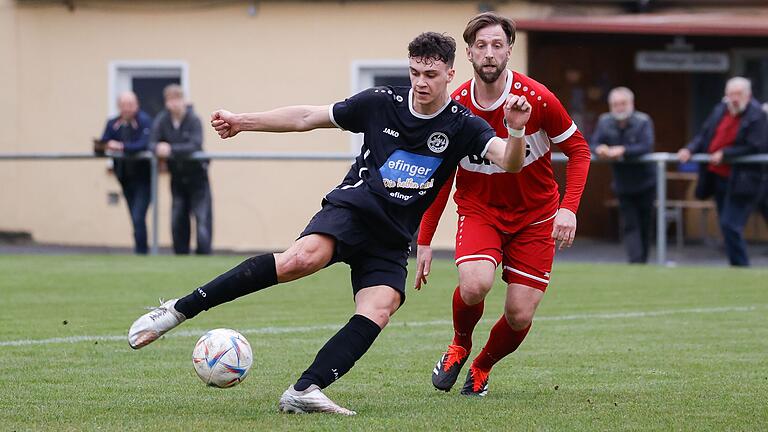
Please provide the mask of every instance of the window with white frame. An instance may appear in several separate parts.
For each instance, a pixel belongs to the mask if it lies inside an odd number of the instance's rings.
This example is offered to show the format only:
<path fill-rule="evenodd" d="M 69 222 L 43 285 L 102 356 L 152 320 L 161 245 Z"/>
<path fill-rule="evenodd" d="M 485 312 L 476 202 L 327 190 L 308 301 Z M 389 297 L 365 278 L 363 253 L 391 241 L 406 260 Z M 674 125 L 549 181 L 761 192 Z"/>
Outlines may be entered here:
<path fill-rule="evenodd" d="M 184 90 L 185 94 L 189 99 L 189 76 L 187 63 L 183 61 L 171 60 L 125 60 L 109 62 L 109 75 L 108 108 L 110 117 L 117 115 L 116 99 L 119 94 L 125 91 L 133 91 L 138 97 L 141 109 L 153 117 L 164 108 L 164 104 L 162 92 L 165 86 L 172 84 L 179 84 Z"/>
<path fill-rule="evenodd" d="M 354 94 L 371 87 L 388 85 L 395 86 L 410 86 L 409 72 L 407 60 L 359 60 L 352 63 L 351 77 L 352 75 L 350 94 Z M 359 153 L 363 140 L 362 134 L 353 134 L 350 139 L 350 151 L 354 154 Z"/>

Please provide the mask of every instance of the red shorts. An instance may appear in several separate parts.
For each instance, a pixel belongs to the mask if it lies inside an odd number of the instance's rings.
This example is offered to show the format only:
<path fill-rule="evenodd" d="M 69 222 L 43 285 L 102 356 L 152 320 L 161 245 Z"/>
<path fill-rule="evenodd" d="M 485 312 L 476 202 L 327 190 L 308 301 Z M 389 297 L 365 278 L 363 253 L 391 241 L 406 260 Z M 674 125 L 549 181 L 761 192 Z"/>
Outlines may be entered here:
<path fill-rule="evenodd" d="M 490 220 L 472 213 L 471 215 L 459 215 L 455 256 L 457 265 L 468 261 L 487 260 L 498 266 L 500 262 L 503 267 L 503 280 L 508 284 L 513 283 L 520 284 L 544 291 L 548 287 L 555 251 L 555 241 L 551 236 L 553 228 L 554 216 L 527 226 L 514 233 L 506 233 L 500 230 Z"/>

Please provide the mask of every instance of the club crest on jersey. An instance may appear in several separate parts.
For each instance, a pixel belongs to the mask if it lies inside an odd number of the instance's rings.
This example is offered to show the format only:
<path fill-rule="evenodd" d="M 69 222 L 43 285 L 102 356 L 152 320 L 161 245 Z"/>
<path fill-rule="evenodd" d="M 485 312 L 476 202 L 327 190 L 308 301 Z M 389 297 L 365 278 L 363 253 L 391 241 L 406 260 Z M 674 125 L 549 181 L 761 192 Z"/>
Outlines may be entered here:
<path fill-rule="evenodd" d="M 429 149 L 435 153 L 441 153 L 448 147 L 449 141 L 447 135 L 441 132 L 433 132 L 427 141 L 427 145 Z"/>

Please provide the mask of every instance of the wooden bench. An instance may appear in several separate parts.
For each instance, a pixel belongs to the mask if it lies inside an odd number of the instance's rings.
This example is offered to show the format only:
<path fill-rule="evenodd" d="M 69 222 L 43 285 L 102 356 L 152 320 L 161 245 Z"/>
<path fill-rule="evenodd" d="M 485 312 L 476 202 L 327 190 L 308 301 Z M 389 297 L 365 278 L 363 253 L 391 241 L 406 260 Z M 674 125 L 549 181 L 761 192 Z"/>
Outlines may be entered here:
<path fill-rule="evenodd" d="M 685 232 L 685 210 L 699 210 L 702 214 L 699 220 L 701 229 L 704 236 L 707 236 L 707 222 L 709 211 L 714 209 L 714 202 L 695 200 L 668 200 L 666 207 L 666 224 L 668 228 L 673 223 L 675 227 L 675 235 L 676 247 L 680 250 L 684 246 Z M 613 198 L 605 201 L 604 205 L 609 208 L 618 210 L 619 204 L 617 198 Z M 658 208 L 658 203 L 656 200 L 653 207 Z M 657 218 L 653 217 L 654 223 Z M 620 238 L 623 236 L 620 231 Z M 655 239 L 655 235 L 652 240 Z"/>
<path fill-rule="evenodd" d="M 697 200 L 667 200 L 666 207 L 667 223 L 674 222 L 676 227 L 676 242 L 678 249 L 681 249 L 684 243 L 684 234 L 685 216 L 686 210 L 695 210 L 701 213 L 698 218 L 702 237 L 705 241 L 710 239 L 708 232 L 708 220 L 710 211 L 714 212 L 715 208 L 715 203 L 710 200 Z M 658 208 L 658 203 L 655 204 Z"/>
<path fill-rule="evenodd" d="M 695 198 L 695 190 L 697 178 L 697 173 L 673 172 L 667 172 L 667 178 L 668 182 L 667 186 L 668 196 L 666 203 L 666 226 L 675 225 L 675 236 L 676 246 L 680 251 L 684 245 L 685 235 L 685 216 L 692 211 L 700 213 L 697 217 L 702 237 L 706 241 L 713 241 L 709 234 L 708 221 L 710 213 L 715 211 L 715 203 L 711 200 L 699 200 Z M 605 201 L 605 207 L 618 209 L 618 199 L 614 198 Z M 653 204 L 658 209 L 658 200 Z M 681 197 L 679 199 L 673 197 Z"/>

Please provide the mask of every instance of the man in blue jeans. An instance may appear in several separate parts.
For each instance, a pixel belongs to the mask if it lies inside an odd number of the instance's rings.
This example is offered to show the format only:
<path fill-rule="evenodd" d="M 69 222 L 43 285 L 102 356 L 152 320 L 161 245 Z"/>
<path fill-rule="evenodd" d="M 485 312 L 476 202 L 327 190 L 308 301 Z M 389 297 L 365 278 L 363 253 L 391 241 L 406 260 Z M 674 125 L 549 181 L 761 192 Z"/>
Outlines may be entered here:
<path fill-rule="evenodd" d="M 114 172 L 120 184 L 127 203 L 134 231 L 134 250 L 136 254 L 146 254 L 148 250 L 147 241 L 146 215 L 150 201 L 150 162 L 146 160 L 114 159 Z M 129 91 L 121 94 L 118 98 L 119 115 L 109 120 L 102 135 L 101 141 L 106 144 L 107 150 L 114 152 L 122 152 L 127 155 L 147 150 L 148 146 L 152 121 L 149 115 L 139 110 L 139 104 L 136 95 Z"/>
<path fill-rule="evenodd" d="M 752 96 L 750 80 L 742 77 L 734 77 L 727 81 L 724 100 L 716 106 L 699 132 L 688 145 L 678 151 L 678 159 L 683 163 L 687 162 L 693 153 L 709 153 L 711 162 L 700 165 L 699 180 L 696 191 L 697 198 L 704 199 L 714 196 L 721 229 L 729 261 L 732 266 L 750 266 L 743 234 L 743 230 L 750 215 L 755 208 L 762 192 L 766 175 L 765 166 L 760 164 L 741 164 L 731 165 L 726 163 L 728 158 L 766 152 L 768 144 L 768 123 L 759 103 Z"/>

